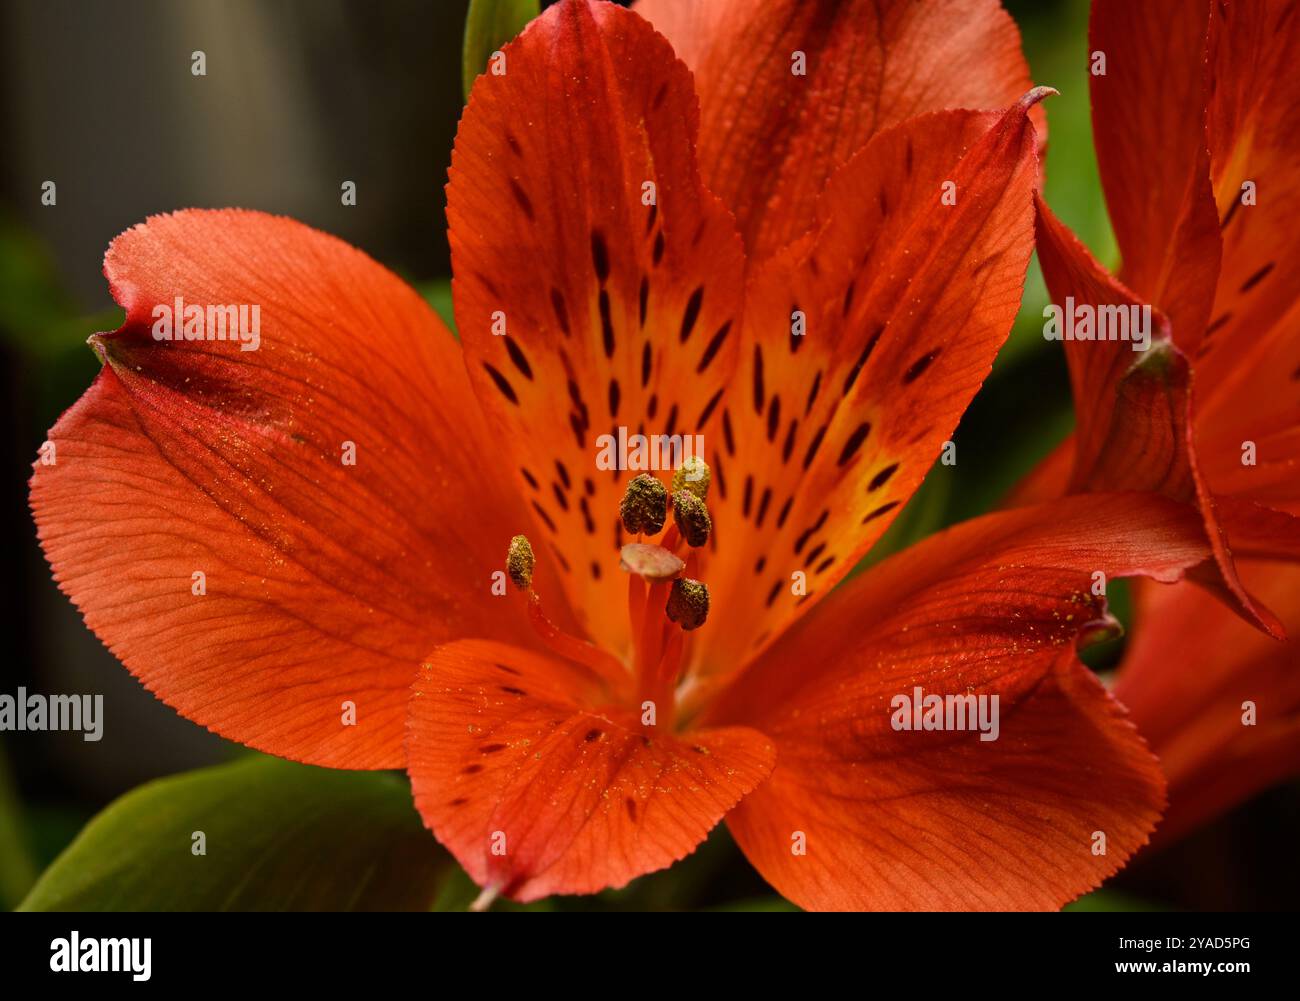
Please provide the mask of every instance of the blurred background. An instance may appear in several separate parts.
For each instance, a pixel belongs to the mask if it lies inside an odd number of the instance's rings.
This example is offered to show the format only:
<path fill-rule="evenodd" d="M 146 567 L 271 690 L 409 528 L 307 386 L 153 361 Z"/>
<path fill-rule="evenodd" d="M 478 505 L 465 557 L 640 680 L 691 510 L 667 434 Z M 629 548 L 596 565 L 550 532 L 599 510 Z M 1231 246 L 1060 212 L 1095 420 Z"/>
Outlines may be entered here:
<path fill-rule="evenodd" d="M 100 644 L 52 582 L 35 538 L 25 493 L 30 466 L 50 424 L 90 385 L 99 365 L 84 340 L 121 322 L 100 270 L 104 250 L 115 235 L 151 214 L 180 208 L 239 206 L 293 216 L 361 248 L 420 288 L 450 323 L 443 190 L 461 99 L 462 0 L 114 0 L 8 0 L 0 9 L 0 133 L 8 138 L 0 171 L 0 339 L 7 432 L 3 436 L 5 554 L 2 692 L 103 692 L 106 722 L 102 742 L 86 743 L 75 733 L 0 733 L 0 907 L 16 907 L 39 874 L 102 807 L 148 780 L 251 755 L 182 719 L 147 693 Z M 869 562 L 945 525 L 983 512 L 1068 432 L 1072 421 L 1063 356 L 1040 337 L 1046 292 L 1034 266 L 1015 333 L 956 436 L 960 463 L 936 469 Z M 1300 786 L 1273 789 L 1182 842 L 1142 859 L 1076 907 L 1100 909 L 1280 909 L 1292 907 L 1300 888 L 1292 851 L 1300 839 Z M 1034 79 L 1062 91 L 1048 103 L 1047 200 L 1104 262 L 1116 256 L 1092 154 L 1087 92 L 1087 0 L 1015 0 L 1006 4 L 1019 23 Z M 686 863 L 597 897 L 544 902 L 544 908 L 782 908 L 720 828 Z M 440 906 L 465 906 L 475 888 L 453 872 L 441 883 Z M 1114 662 L 1123 640 L 1091 655 L 1099 670 Z M 340 184 L 356 182 L 356 207 L 340 205 Z M 206 76 L 189 72 L 195 49 L 206 53 Z M 56 183 L 57 204 L 41 204 L 45 181 Z M 1128 614 L 1123 593 L 1111 597 L 1120 619 Z"/>

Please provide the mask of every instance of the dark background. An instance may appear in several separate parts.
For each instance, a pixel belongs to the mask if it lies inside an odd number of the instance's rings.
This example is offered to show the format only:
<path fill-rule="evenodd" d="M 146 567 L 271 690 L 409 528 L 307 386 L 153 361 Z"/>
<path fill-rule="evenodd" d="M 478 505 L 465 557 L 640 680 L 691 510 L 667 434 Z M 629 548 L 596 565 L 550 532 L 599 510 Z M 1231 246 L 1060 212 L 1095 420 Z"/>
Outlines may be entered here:
<path fill-rule="evenodd" d="M 243 206 L 295 217 L 355 244 L 415 284 L 445 313 L 448 263 L 442 191 L 461 101 L 460 50 L 466 5 L 460 0 L 116 0 L 6 0 L 0 10 L 0 134 L 7 140 L 0 164 L 0 334 L 6 423 L 2 439 L 5 588 L 0 627 L 6 663 L 0 691 L 103 692 L 106 718 L 104 740 L 86 744 L 79 734 L 0 734 L 0 906 L 15 906 L 34 877 L 100 807 L 145 780 L 227 760 L 243 752 L 158 704 L 102 647 L 51 582 L 27 509 L 26 480 L 45 431 L 91 382 L 99 364 L 84 343 L 88 335 L 121 321 L 99 268 L 110 239 L 150 214 L 186 207 Z M 1020 321 L 992 377 L 958 430 L 959 466 L 936 472 L 874 556 L 988 507 L 1070 428 L 1069 392 L 1060 351 L 1038 336 L 1045 294 L 1035 268 Z M 1273 790 L 1184 842 L 1131 867 L 1082 907 L 1290 908 L 1300 887 L 1292 855 L 1300 837 L 1300 789 Z M 1086 1 L 1023 0 L 1008 5 L 1021 26 L 1034 77 L 1063 91 L 1048 107 L 1051 136 L 1047 198 L 1105 261 L 1115 256 L 1090 145 L 1086 81 Z M 559 906 L 624 907 L 778 906 L 721 830 L 683 866 L 639 880 L 627 891 Z M 340 205 L 340 184 L 357 183 L 357 206 Z M 57 206 L 41 206 L 41 183 L 57 183 Z M 206 52 L 207 76 L 190 74 L 192 51 Z"/>

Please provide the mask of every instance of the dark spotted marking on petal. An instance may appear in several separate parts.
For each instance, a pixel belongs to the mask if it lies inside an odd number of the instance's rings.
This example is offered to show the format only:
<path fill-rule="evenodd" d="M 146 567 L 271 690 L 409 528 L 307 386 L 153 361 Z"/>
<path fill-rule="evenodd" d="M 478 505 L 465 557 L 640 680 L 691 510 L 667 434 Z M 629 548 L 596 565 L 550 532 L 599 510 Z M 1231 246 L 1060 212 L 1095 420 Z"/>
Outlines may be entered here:
<path fill-rule="evenodd" d="M 608 393 L 608 401 L 611 418 L 616 418 L 618 415 L 621 393 L 617 379 L 611 379 L 609 384 Z"/>
<path fill-rule="evenodd" d="M 586 733 L 584 737 L 584 741 L 589 743 L 599 740 L 603 735 L 603 731 L 594 727 Z"/>
<path fill-rule="evenodd" d="M 696 425 L 697 429 L 703 427 L 708 421 L 723 396 L 724 390 L 719 388 L 706 404 L 697 419 Z"/>
<path fill-rule="evenodd" d="M 495 663 L 493 666 L 506 673 L 516 676 L 522 676 L 522 672 L 517 669 L 501 663 Z"/>
<path fill-rule="evenodd" d="M 556 470 L 565 489 L 569 489 L 571 485 L 571 481 L 570 476 L 563 462 L 556 458 L 555 463 Z"/>
<path fill-rule="evenodd" d="M 459 807 L 469 802 L 468 798 L 464 797 L 458 797 L 448 802 L 448 805 L 454 807 Z"/>
<path fill-rule="evenodd" d="M 830 555 L 815 568 L 814 573 L 815 574 L 819 575 L 825 572 L 836 560 L 836 556 Z"/>
<path fill-rule="evenodd" d="M 552 543 L 551 549 L 561 567 L 565 573 L 571 573 L 571 566 L 561 550 Z"/>
<path fill-rule="evenodd" d="M 557 530 L 554 522 L 550 516 L 537 500 L 532 501 L 533 508 L 549 529 L 553 532 Z"/>
<path fill-rule="evenodd" d="M 534 490 L 539 489 L 539 483 L 532 473 L 525 467 L 521 467 L 520 471 L 523 477 Z"/>
<path fill-rule="evenodd" d="M 1207 326 L 1205 334 L 1207 338 L 1212 334 L 1216 332 L 1228 323 L 1232 318 L 1233 314 L 1228 312 L 1215 319 Z"/>
<path fill-rule="evenodd" d="M 584 488 L 588 496 L 594 496 L 596 490 L 596 486 L 594 482 L 591 478 L 584 478 Z"/>
<path fill-rule="evenodd" d="M 1250 276 L 1242 285 L 1239 291 L 1245 293 L 1251 290 L 1267 277 L 1274 268 L 1275 262 L 1270 261 Z"/>
<path fill-rule="evenodd" d="M 931 364 L 940 353 L 941 349 L 935 349 L 922 356 L 909 367 L 904 374 L 902 380 L 904 385 L 914 382 Z"/>
<path fill-rule="evenodd" d="M 648 307 L 649 285 L 648 277 L 643 275 L 641 282 L 639 293 L 639 326 L 644 328 L 646 323 Z"/>
<path fill-rule="evenodd" d="M 846 289 L 841 306 L 841 312 L 843 317 L 847 317 L 851 311 L 855 294 L 855 281 L 850 281 Z"/>
<path fill-rule="evenodd" d="M 647 387 L 652 371 L 652 364 L 653 356 L 651 347 L 648 341 L 643 346 L 641 365 L 641 372 L 640 383 L 642 388 Z"/>
<path fill-rule="evenodd" d="M 847 396 L 854 385 L 876 344 L 883 333 L 884 327 L 880 324 L 869 337 L 854 365 L 845 380 L 842 395 Z"/>
<path fill-rule="evenodd" d="M 520 688 L 511 686 L 498 686 L 503 693 L 510 694 L 520 697 L 527 697 L 528 693 Z"/>
<path fill-rule="evenodd" d="M 551 292 L 551 303 L 558 323 L 563 333 L 566 337 L 570 337 L 570 329 L 568 315 L 564 297 L 558 288 L 552 287 Z"/>
<path fill-rule="evenodd" d="M 756 344 L 754 350 L 753 398 L 755 413 L 760 418 L 763 414 L 765 403 L 765 394 L 763 364 L 763 358 L 761 346 Z"/>
<path fill-rule="evenodd" d="M 723 468 L 722 457 L 719 455 L 715 455 L 712 467 L 712 471 L 717 482 L 720 498 L 725 501 L 727 494 L 725 474 Z M 716 535 L 717 528 L 715 524 L 713 534 Z"/>
<path fill-rule="evenodd" d="M 533 373 L 525 355 L 515 340 L 511 336 L 507 335 L 503 338 L 508 355 L 515 366 L 529 381 L 533 381 Z"/>
<path fill-rule="evenodd" d="M 825 524 L 829 516 L 829 509 L 823 509 L 817 520 L 798 536 L 794 544 L 794 554 L 798 555 L 810 540 Z"/>
<path fill-rule="evenodd" d="M 895 500 L 882 505 L 865 516 L 862 520 L 862 524 L 866 524 L 875 519 L 880 517 L 899 506 L 900 501 Z"/>
<path fill-rule="evenodd" d="M 878 194 L 878 203 L 881 216 L 887 216 L 889 208 L 888 201 L 883 187 Z"/>
<path fill-rule="evenodd" d="M 788 463 L 794 447 L 799 420 L 796 418 L 791 420 L 788 429 L 782 449 L 782 463 Z"/>
<path fill-rule="evenodd" d="M 479 749 L 481 754 L 492 754 L 497 753 L 507 748 L 508 745 L 504 743 L 492 743 L 481 746 Z"/>
<path fill-rule="evenodd" d="M 807 417 L 818 396 L 821 385 L 823 372 L 820 369 L 815 376 L 806 402 L 804 416 Z"/>
<path fill-rule="evenodd" d="M 680 343 L 685 343 L 692 333 L 701 311 L 704 294 L 704 286 L 699 286 L 691 293 L 684 311 L 679 337 Z"/>
<path fill-rule="evenodd" d="M 484 766 L 478 763 L 469 765 L 462 769 L 462 774 L 472 775 L 484 771 Z"/>
<path fill-rule="evenodd" d="M 485 361 L 483 365 L 499 391 L 510 403 L 518 405 L 519 401 L 517 396 L 513 388 L 509 382 L 497 369 Z"/>
<path fill-rule="evenodd" d="M 773 585 L 765 601 L 765 605 L 770 608 L 774 603 L 783 586 L 784 581 L 778 579 Z"/>
<path fill-rule="evenodd" d="M 764 555 L 760 555 L 756 562 L 754 571 L 756 575 L 761 575 L 766 565 L 766 558 Z"/>
<path fill-rule="evenodd" d="M 732 323 L 729 319 L 719 329 L 708 343 L 697 367 L 697 374 L 702 374 L 708 367 L 714 359 L 730 331 Z"/>
<path fill-rule="evenodd" d="M 581 393 L 581 389 L 575 380 L 569 379 L 567 383 L 567 387 L 570 398 L 579 414 L 579 419 L 584 428 L 589 427 L 590 423 L 589 412 Z"/>
<path fill-rule="evenodd" d="M 868 486 L 868 492 L 873 492 L 883 487 L 897 470 L 899 466 L 898 462 L 886 467 L 880 471 L 873 477 Z"/>
<path fill-rule="evenodd" d="M 610 299 L 607 290 L 601 288 L 598 300 L 602 331 L 602 337 L 604 352 L 607 358 L 612 358 L 615 346 L 615 338 L 612 321 Z"/>
<path fill-rule="evenodd" d="M 590 534 L 595 535 L 595 525 L 591 513 L 588 497 L 584 496 L 580 498 L 579 505 L 580 511 L 583 517 L 585 530 Z"/>
<path fill-rule="evenodd" d="M 767 425 L 767 438 L 770 443 L 774 442 L 780 421 L 780 397 L 776 393 L 771 397 L 768 410 Z"/>
<path fill-rule="evenodd" d="M 813 563 L 818 559 L 825 550 L 825 543 L 820 543 L 809 551 L 805 558 L 808 563 Z"/>
<path fill-rule="evenodd" d="M 762 527 L 771 500 L 772 492 L 771 487 L 766 487 L 760 499 L 755 523 L 758 528 Z"/>
<path fill-rule="evenodd" d="M 752 476 L 747 476 L 745 483 L 742 506 L 742 513 L 745 518 L 749 518 L 751 506 L 753 489 L 753 480 Z"/>
<path fill-rule="evenodd" d="M 557 483 L 553 483 L 552 486 L 553 495 L 562 511 L 567 512 L 569 507 L 567 498 L 561 486 Z"/>
<path fill-rule="evenodd" d="M 657 393 L 652 393 L 647 405 L 647 415 L 649 419 L 654 419 L 656 415 L 658 407 L 658 400 Z"/>
<path fill-rule="evenodd" d="M 590 565 L 592 575 L 594 579 L 598 581 L 601 579 L 602 573 L 599 562 L 593 560 Z"/>
<path fill-rule="evenodd" d="M 657 219 L 657 200 L 649 206 L 649 211 L 647 217 L 646 234 L 648 235 L 654 228 L 655 223 Z"/>
<path fill-rule="evenodd" d="M 630 796 L 625 798 L 625 805 L 630 821 L 636 824 L 637 820 L 637 805 L 635 800 Z"/>
<path fill-rule="evenodd" d="M 652 110 L 658 110 L 662 105 L 667 95 L 668 89 L 668 83 L 664 82 L 658 88 L 652 100 Z"/>
<path fill-rule="evenodd" d="M 507 132 L 505 138 L 508 146 L 514 155 L 522 158 L 523 154 L 522 149 L 515 136 L 511 133 Z"/>
<path fill-rule="evenodd" d="M 678 419 L 678 406 L 675 402 L 670 410 L 666 420 L 667 433 L 671 435 L 676 431 Z"/>
<path fill-rule="evenodd" d="M 1235 216 L 1239 207 L 1242 203 L 1240 197 L 1234 198 L 1227 212 L 1221 222 L 1221 230 L 1225 230 Z"/>
<path fill-rule="evenodd" d="M 661 262 L 664 255 L 665 247 L 665 239 L 661 230 L 656 236 L 653 248 L 652 259 L 653 265 L 657 267 Z"/>
<path fill-rule="evenodd" d="M 815 433 L 806 451 L 803 463 L 803 468 L 805 471 L 809 468 L 821 445 L 827 429 L 827 425 L 823 424 Z"/>
<path fill-rule="evenodd" d="M 856 454 L 871 431 L 871 423 L 863 422 L 850 434 L 836 463 L 841 467 L 847 464 Z"/>
<path fill-rule="evenodd" d="M 530 221 L 535 222 L 535 215 L 532 203 L 525 191 L 512 177 L 509 183 L 514 198 Z"/>
<path fill-rule="evenodd" d="M 785 501 L 779 513 L 775 526 L 779 529 L 783 527 L 788 517 L 792 507 L 794 497 L 791 495 Z"/>
<path fill-rule="evenodd" d="M 605 238 L 602 232 L 594 229 L 591 234 L 591 247 L 593 263 L 598 280 L 602 285 L 608 280 L 610 269 L 608 249 Z"/>

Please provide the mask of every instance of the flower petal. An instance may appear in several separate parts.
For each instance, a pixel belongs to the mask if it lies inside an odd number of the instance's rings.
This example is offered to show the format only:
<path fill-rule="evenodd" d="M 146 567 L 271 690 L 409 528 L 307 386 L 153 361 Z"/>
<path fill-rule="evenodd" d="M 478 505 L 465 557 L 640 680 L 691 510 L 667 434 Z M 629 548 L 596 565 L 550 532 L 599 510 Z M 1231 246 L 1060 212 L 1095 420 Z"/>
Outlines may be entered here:
<path fill-rule="evenodd" d="M 428 646 L 470 630 L 515 630 L 496 615 L 489 574 L 503 563 L 504 541 L 521 522 L 478 469 L 491 444 L 467 384 L 454 341 L 417 294 L 358 250 L 291 220 L 249 211 L 189 211 L 153 218 L 117 237 L 106 256 L 105 273 L 127 316 L 121 329 L 92 339 L 106 363 L 93 385 L 50 431 L 57 461 L 35 464 L 31 495 L 40 537 L 60 586 L 81 609 L 89 626 L 151 691 L 183 715 L 227 737 L 281 756 L 329 766 L 366 768 L 399 766 L 407 691 Z M 246 352 L 237 341 L 154 340 L 155 306 L 174 306 L 177 296 L 192 305 L 256 304 L 260 311 L 260 345 Z M 345 442 L 355 443 L 356 465 L 344 465 Z M 343 725 L 347 701 L 355 705 L 355 726 Z"/>
<path fill-rule="evenodd" d="M 1234 564 L 1233 545 L 1219 516 L 1215 488 L 1199 458 L 1200 435 L 1192 434 L 1203 422 L 1193 413 L 1192 374 L 1183 352 L 1174 344 L 1169 325 L 1158 311 L 1153 310 L 1149 349 L 1134 352 L 1132 342 L 1119 340 L 1066 340 L 1063 344 L 1070 369 L 1074 399 L 1078 402 L 1078 427 L 1072 443 L 1073 468 L 1068 487 L 1071 491 L 1148 490 L 1199 504 L 1214 551 L 1218 574 L 1199 574 L 1237 600 L 1246 615 L 1276 637 L 1282 630 L 1274 614 L 1248 593 Z M 1037 247 L 1045 279 L 1056 303 L 1092 306 L 1099 318 L 1105 307 L 1143 308 L 1135 294 L 1109 275 L 1068 228 L 1058 220 L 1041 198 L 1037 198 Z M 1022 487 L 1016 496 L 1025 500 L 1048 483 L 1051 475 L 1041 470 L 1033 483 Z M 1241 444 L 1235 445 L 1232 454 L 1240 466 Z M 1222 457 L 1209 466 L 1219 476 Z M 1218 445 L 1210 455 L 1222 455 L 1225 447 Z"/>
<path fill-rule="evenodd" d="M 750 256 L 764 259 L 812 227 L 818 199 L 831 176 L 878 132 L 918 115 L 947 108 L 996 108 L 1008 105 L 1032 86 L 1015 24 L 996 0 L 851 0 L 837 3 L 802 0 L 715 0 L 639 0 L 635 8 L 664 33 L 694 72 L 701 103 L 700 164 L 707 184 L 735 212 Z M 1041 132 L 1046 127 L 1040 108 L 1032 112 Z"/>
<path fill-rule="evenodd" d="M 771 743 L 759 733 L 740 726 L 648 737 L 635 714 L 598 705 L 586 679 L 562 661 L 499 643 L 469 639 L 439 648 L 429 657 L 413 690 L 408 742 L 409 769 L 417 808 L 431 829 L 477 883 L 524 902 L 557 893 L 588 893 L 622 885 L 637 876 L 666 866 L 692 852 L 729 809 L 770 774 L 774 755 Z"/>
<path fill-rule="evenodd" d="M 1209 318 L 1220 253 L 1218 217 L 1210 184 L 1205 114 L 1211 86 L 1205 57 L 1212 5 L 1204 0 L 1153 0 L 1139 4 L 1121 0 L 1095 0 L 1090 23 L 1090 51 L 1105 54 L 1104 72 L 1094 72 L 1089 79 L 1099 170 L 1117 240 L 1124 259 L 1122 279 L 1144 302 L 1157 304 L 1170 317 L 1173 341 L 1186 353 L 1195 351 Z"/>
<path fill-rule="evenodd" d="M 626 427 L 630 434 L 701 434 L 734 366 L 743 292 L 743 255 L 729 214 L 700 184 L 693 151 L 698 115 L 689 72 L 643 18 L 611 5 L 569 0 L 549 9 L 504 50 L 507 73 L 480 77 L 459 128 L 448 190 L 456 314 L 475 388 L 500 429 L 499 439 L 534 509 L 540 534 L 558 552 L 571 602 L 593 638 L 614 651 L 627 646 L 628 624 L 616 610 L 626 605 L 626 582 L 616 568 L 623 537 L 616 511 L 628 473 L 597 470 L 598 436 Z"/>
<path fill-rule="evenodd" d="M 1187 583 L 1161 588 L 1141 582 L 1136 592 L 1136 626 L 1115 681 L 1114 696 L 1129 708 L 1138 727 L 1160 759 L 1170 787 L 1170 808 L 1156 835 L 1160 843 L 1170 842 L 1271 785 L 1300 772 L 1300 674 L 1295 669 L 1300 649 L 1300 591 L 1300 567 L 1243 560 L 1242 568 L 1254 591 L 1277 610 L 1292 639 L 1281 644 L 1252 628 L 1202 589 Z M 1253 723 L 1243 722 L 1248 702 L 1254 706 Z"/>
<path fill-rule="evenodd" d="M 1300 213 L 1300 164 L 1296 138 L 1300 131 L 1300 76 L 1294 70 L 1300 58 L 1300 20 L 1292 3 L 1214 3 L 1212 61 L 1214 88 L 1209 110 L 1212 180 L 1222 226 L 1223 257 L 1215 295 L 1213 316 L 1201 356 L 1196 361 L 1198 396 L 1209 409 L 1222 393 L 1224 411 L 1244 409 L 1260 420 L 1276 414 L 1295 398 L 1296 375 L 1300 360 L 1300 319 L 1294 275 L 1300 267 L 1300 232 L 1294 224 Z M 1248 387 L 1238 384 L 1242 372 L 1250 372 L 1255 384 Z"/>
<path fill-rule="evenodd" d="M 731 814 L 728 823 L 747 856 L 782 894 L 807 908 L 1055 908 L 1101 882 L 1146 841 L 1163 803 L 1160 771 L 1118 706 L 1074 656 L 1076 639 L 1108 624 L 1104 599 L 1095 595 L 1096 578 L 1144 574 L 1172 580 L 1209 554 L 1194 510 L 1150 495 L 1095 495 L 991 515 L 942 532 L 879 565 L 830 597 L 734 684 L 707 722 L 756 726 L 774 739 L 778 756 L 774 775 Z M 974 732 L 895 730 L 891 720 L 898 695 L 911 696 L 918 685 L 926 695 L 998 695 L 1000 734 L 990 742 Z M 806 837 L 806 855 L 791 852 L 794 832 Z M 1096 831 L 1106 834 L 1106 854 L 1093 854 Z"/>
<path fill-rule="evenodd" d="M 1025 112 L 1041 93 L 1033 92 L 1003 113 L 940 112 L 882 132 L 831 181 L 819 208 L 820 229 L 765 265 L 751 281 L 736 389 L 722 401 L 723 449 L 713 449 L 717 549 L 703 572 L 713 592 L 711 619 L 696 661 L 705 672 L 733 672 L 831 589 L 883 532 L 928 472 L 987 373 L 1014 320 L 1032 244 L 1032 189 L 1038 174 L 1034 132 Z M 791 586 L 796 571 L 805 574 L 805 594 Z"/>

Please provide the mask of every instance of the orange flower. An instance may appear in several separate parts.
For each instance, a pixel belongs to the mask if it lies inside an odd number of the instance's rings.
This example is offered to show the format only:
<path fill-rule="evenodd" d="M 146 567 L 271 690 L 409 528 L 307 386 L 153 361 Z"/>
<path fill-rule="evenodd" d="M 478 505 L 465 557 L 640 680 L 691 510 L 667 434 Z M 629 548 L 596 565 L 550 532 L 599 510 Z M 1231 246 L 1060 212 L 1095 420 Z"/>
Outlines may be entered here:
<path fill-rule="evenodd" d="M 619 885 L 688 854 L 724 815 L 744 852 L 778 890 L 804 907 L 1054 908 L 1113 873 L 1146 839 L 1162 807 L 1163 781 L 1139 737 L 1074 653 L 1076 640 L 1108 625 L 1098 576 L 1145 574 L 1172 580 L 1208 555 L 1192 509 L 1158 498 L 1102 495 L 994 515 L 937 535 L 833 591 L 912 494 L 986 375 L 1014 317 L 1031 248 L 1037 141 L 1013 26 L 993 2 L 858 5 L 716 4 L 712 19 L 678 3 L 644 7 L 696 70 L 696 77 L 640 15 L 610 5 L 567 0 L 534 21 L 476 86 L 458 132 L 448 193 L 459 348 L 415 294 L 360 253 L 291 221 L 245 212 L 188 212 L 153 219 L 113 242 L 105 272 L 128 317 L 119 330 L 92 339 L 106 363 L 94 385 L 50 433 L 59 458 L 33 476 L 33 507 L 55 575 L 97 632 L 147 686 L 189 718 L 267 752 L 334 767 L 407 767 L 423 819 L 478 883 L 521 900 Z M 668 470 L 631 488 L 631 471 L 599 468 L 597 437 L 642 432 L 704 436 L 711 481 L 679 481 L 668 532 Z M 260 347 L 153 337 L 154 310 L 182 294 L 187 302 L 260 304 Z M 992 705 L 991 728 L 902 728 L 898 703 L 920 690 L 950 703 Z M 494 594 L 506 573 L 525 597 Z M 934 110 L 947 105 L 1003 106 L 995 112 Z"/>
<path fill-rule="evenodd" d="M 1300 208 L 1295 136 L 1300 128 L 1300 86 L 1293 68 L 1300 55 L 1300 23 L 1291 6 L 1250 0 L 1238 2 L 1097 0 L 1093 5 L 1090 49 L 1105 59 L 1090 77 L 1095 135 L 1102 181 L 1124 264 L 1117 279 L 1108 274 L 1040 199 L 1037 240 L 1044 273 L 1055 299 L 1099 307 L 1154 305 L 1156 328 L 1150 350 L 1137 355 L 1127 342 L 1072 341 L 1065 344 L 1078 412 L 1078 431 L 1020 491 L 1020 500 L 1041 499 L 1069 490 L 1148 489 L 1200 504 L 1217 558 L 1218 575 L 1200 575 L 1276 637 L 1283 633 L 1277 617 L 1251 595 L 1236 566 L 1237 558 L 1300 558 L 1300 409 L 1294 400 L 1300 372 L 1300 308 L 1290 276 L 1300 264 L 1300 233 L 1292 222 Z"/>

